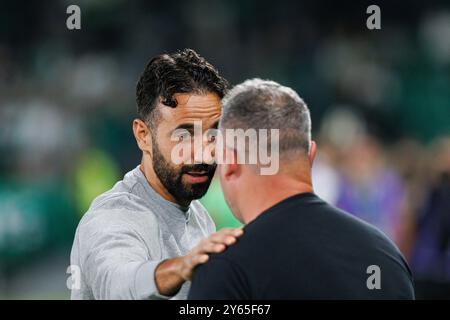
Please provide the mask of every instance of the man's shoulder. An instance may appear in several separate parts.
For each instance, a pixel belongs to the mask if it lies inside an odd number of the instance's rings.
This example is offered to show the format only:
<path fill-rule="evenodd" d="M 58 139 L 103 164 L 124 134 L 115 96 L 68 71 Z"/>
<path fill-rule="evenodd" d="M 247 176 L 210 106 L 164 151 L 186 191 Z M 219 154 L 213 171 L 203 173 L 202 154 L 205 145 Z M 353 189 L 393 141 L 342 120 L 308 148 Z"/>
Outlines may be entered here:
<path fill-rule="evenodd" d="M 158 216 L 148 209 L 144 210 L 135 210 L 123 207 L 122 208 L 110 208 L 90 209 L 85 213 L 80 221 L 79 226 L 90 224 L 100 224 L 105 227 L 109 226 L 124 225 L 122 226 L 131 225 L 140 225 L 146 221 L 148 221 L 154 224 L 158 224 Z"/>
<path fill-rule="evenodd" d="M 143 229 L 151 230 L 158 226 L 158 216 L 152 211 L 156 210 L 149 205 L 148 202 L 143 199 L 134 192 L 133 189 L 140 187 L 137 182 L 130 183 L 129 179 L 125 179 L 116 183 L 111 189 L 96 197 L 92 202 L 89 208 L 83 216 L 78 226 L 77 231 L 83 233 L 96 233 L 107 232 L 111 230 L 126 230 L 138 232 Z"/>
<path fill-rule="evenodd" d="M 94 199 L 79 225 L 93 221 L 96 221 L 106 225 L 113 225 L 119 223 L 127 224 L 135 222 L 139 223 L 143 220 L 156 220 L 157 218 L 153 211 L 157 209 L 152 207 L 150 199 L 144 199 L 142 195 L 146 193 L 142 189 L 144 188 L 135 176 L 134 169 L 125 175 L 123 179 L 119 181 L 109 190 L 101 194 Z"/>
<path fill-rule="evenodd" d="M 335 231 L 358 242 L 360 246 L 365 243 L 369 246 L 378 247 L 381 245 L 388 247 L 394 251 L 398 251 L 398 249 L 391 239 L 382 231 L 375 226 L 346 211 L 327 204 L 327 210 L 331 213 L 330 218 L 330 223 L 334 228 Z"/>
<path fill-rule="evenodd" d="M 128 235 L 136 238 L 143 239 L 152 238 L 158 235 L 160 231 L 160 225 L 156 215 L 149 211 L 136 211 L 124 209 L 112 209 L 108 210 L 91 210 L 87 211 L 80 221 L 77 228 L 76 233 L 79 240 L 97 239 L 111 236 Z"/>
<path fill-rule="evenodd" d="M 98 211 L 116 209 L 123 209 L 131 211 L 144 211 L 148 206 L 145 200 L 137 194 L 134 190 L 141 187 L 137 181 L 130 181 L 125 179 L 120 181 L 119 181 L 109 190 L 101 194 L 94 199 L 89 207 L 89 211 Z"/>
<path fill-rule="evenodd" d="M 237 263 L 248 260 L 248 256 L 266 255 L 268 250 L 279 250 L 287 243 L 294 244 L 299 251 L 315 250 L 323 245 L 335 244 L 330 248 L 351 248 L 356 244 L 361 248 L 369 252 L 380 254 L 388 253 L 399 261 L 404 260 L 397 246 L 381 230 L 358 218 L 325 202 L 319 198 L 315 198 L 307 206 L 303 204 L 298 206 L 295 201 L 291 201 L 290 205 L 265 212 L 252 222 L 245 226 L 244 233 L 236 243 L 217 256 Z"/>

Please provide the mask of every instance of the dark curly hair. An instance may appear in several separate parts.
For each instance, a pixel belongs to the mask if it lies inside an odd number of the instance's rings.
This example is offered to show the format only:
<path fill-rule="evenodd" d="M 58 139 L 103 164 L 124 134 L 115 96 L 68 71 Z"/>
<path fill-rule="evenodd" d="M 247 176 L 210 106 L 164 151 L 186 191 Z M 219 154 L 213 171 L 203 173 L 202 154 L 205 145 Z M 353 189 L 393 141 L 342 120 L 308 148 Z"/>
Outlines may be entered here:
<path fill-rule="evenodd" d="M 203 93 L 212 92 L 223 98 L 228 88 L 228 83 L 211 64 L 193 50 L 191 49 L 185 49 L 176 53 L 159 55 L 150 60 L 140 77 L 136 87 L 136 95 L 137 109 L 139 117 L 151 125 L 154 125 L 157 112 L 154 112 L 156 105 L 160 102 L 169 107 L 176 107 L 176 102 L 173 98 L 174 93 L 191 93 L 189 92 Z"/>

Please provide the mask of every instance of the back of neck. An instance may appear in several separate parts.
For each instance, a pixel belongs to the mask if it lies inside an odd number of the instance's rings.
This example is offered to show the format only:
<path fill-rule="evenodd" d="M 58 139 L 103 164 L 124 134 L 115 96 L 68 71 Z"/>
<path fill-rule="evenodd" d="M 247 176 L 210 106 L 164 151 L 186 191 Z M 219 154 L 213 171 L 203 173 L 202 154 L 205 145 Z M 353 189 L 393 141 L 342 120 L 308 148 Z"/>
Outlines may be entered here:
<path fill-rule="evenodd" d="M 247 201 L 241 205 L 241 212 L 243 219 L 246 224 L 254 220 L 263 212 L 280 202 L 292 196 L 303 193 L 309 193 L 314 192 L 310 179 L 299 180 L 288 176 L 279 175 L 263 178 L 262 176 L 258 181 L 256 190 L 252 190 L 251 193 L 250 201 Z"/>

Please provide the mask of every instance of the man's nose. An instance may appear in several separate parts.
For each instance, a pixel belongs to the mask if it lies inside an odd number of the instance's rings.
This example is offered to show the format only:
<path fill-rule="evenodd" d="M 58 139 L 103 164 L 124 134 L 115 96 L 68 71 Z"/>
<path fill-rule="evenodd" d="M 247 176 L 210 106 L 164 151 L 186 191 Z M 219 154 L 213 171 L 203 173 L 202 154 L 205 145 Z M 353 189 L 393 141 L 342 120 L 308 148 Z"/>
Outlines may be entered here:
<path fill-rule="evenodd" d="M 214 162 L 215 152 L 215 140 L 210 137 L 207 132 L 203 132 L 202 137 L 195 137 L 194 142 L 193 152 L 194 158 L 194 164 L 203 163 L 210 163 Z M 207 153 L 206 158 L 208 159 L 205 159 L 205 152 Z"/>

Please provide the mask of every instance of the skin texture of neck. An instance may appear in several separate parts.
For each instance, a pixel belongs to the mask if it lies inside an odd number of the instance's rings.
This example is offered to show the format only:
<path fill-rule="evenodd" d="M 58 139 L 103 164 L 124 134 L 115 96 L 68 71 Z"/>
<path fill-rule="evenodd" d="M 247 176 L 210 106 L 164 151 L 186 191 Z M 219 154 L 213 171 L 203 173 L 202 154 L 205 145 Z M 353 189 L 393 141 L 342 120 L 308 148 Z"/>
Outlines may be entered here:
<path fill-rule="evenodd" d="M 249 186 L 243 194 L 239 202 L 239 210 L 244 223 L 246 224 L 254 220 L 263 212 L 278 203 L 294 195 L 302 193 L 309 193 L 313 192 L 310 169 L 300 172 L 293 173 L 289 170 L 284 173 L 271 176 L 253 176 L 248 182 Z"/>

